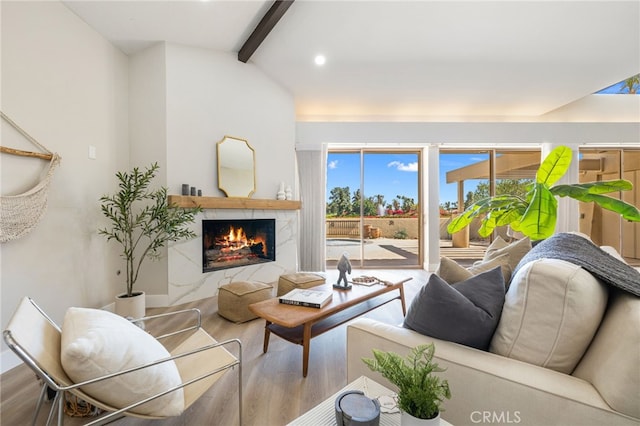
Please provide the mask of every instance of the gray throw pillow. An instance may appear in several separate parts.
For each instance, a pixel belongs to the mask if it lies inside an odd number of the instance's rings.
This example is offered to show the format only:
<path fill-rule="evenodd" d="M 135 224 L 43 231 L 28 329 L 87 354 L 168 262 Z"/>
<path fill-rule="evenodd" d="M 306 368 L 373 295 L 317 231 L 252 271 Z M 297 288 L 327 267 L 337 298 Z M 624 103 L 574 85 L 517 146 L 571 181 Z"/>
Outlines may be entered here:
<path fill-rule="evenodd" d="M 412 302 L 405 318 L 403 326 L 428 336 L 461 344 L 483 350 L 487 350 L 500 318 L 505 298 L 505 285 L 500 266 L 491 270 L 472 277 L 464 281 L 451 285 L 435 274 L 431 275 L 428 282 L 419 292 Z"/>

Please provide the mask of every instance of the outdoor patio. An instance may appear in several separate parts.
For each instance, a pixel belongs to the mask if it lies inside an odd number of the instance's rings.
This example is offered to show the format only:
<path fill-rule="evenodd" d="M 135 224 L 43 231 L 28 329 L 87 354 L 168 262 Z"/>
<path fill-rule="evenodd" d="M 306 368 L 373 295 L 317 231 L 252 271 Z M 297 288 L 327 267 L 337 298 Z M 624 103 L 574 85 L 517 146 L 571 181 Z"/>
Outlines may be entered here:
<path fill-rule="evenodd" d="M 364 239 L 364 250 L 365 266 L 396 267 L 407 267 L 411 266 L 422 267 L 418 263 L 418 239 L 410 239 L 376 238 L 376 239 Z M 355 268 L 359 267 L 361 258 L 360 239 L 336 238 L 326 239 L 326 250 L 327 267 L 335 267 L 342 254 L 346 253 Z M 454 259 L 464 265 L 471 264 L 475 261 L 483 258 L 488 242 L 470 242 L 469 248 L 453 248 L 451 240 L 440 240 L 440 255 Z"/>

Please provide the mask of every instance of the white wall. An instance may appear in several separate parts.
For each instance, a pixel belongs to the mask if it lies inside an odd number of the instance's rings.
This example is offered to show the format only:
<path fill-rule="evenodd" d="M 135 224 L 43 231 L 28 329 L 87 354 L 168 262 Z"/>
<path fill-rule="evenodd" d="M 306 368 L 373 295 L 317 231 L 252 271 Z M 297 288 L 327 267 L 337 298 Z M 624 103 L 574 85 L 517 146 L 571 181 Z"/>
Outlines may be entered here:
<path fill-rule="evenodd" d="M 109 246 L 104 238 L 97 235 L 97 229 L 104 224 L 99 208 L 99 197 L 114 188 L 114 171 L 127 167 L 129 159 L 128 142 L 127 57 L 110 44 L 58 2 L 0 2 L 1 18 L 1 110 L 47 147 L 62 156 L 62 162 L 55 174 L 49 193 L 49 208 L 43 219 L 31 233 L 22 238 L 0 245 L 1 322 L 4 327 L 22 296 L 32 296 L 59 323 L 68 306 L 98 307 L 107 304 L 123 287 L 122 278 L 114 275 L 119 263 L 113 247 Z M 38 173 L 46 164 L 41 160 L 0 154 L 1 180 L 0 191 L 3 196 L 16 194 L 34 185 L 38 180 Z M 2 122 L 2 146 L 38 150 Z M 10 361 L 3 343 L 2 370 L 6 370 Z M 88 145 L 96 146 L 97 160 L 88 159 Z"/>
<path fill-rule="evenodd" d="M 579 99 L 574 102 L 556 109 L 540 117 L 540 121 L 585 122 L 636 122 L 640 121 L 640 95 L 592 94 Z"/>
<path fill-rule="evenodd" d="M 167 63 L 167 155 L 168 167 L 167 182 L 171 192 L 179 194 L 181 183 L 187 183 L 201 189 L 206 196 L 225 197 L 224 193 L 218 189 L 216 166 L 216 145 L 226 134 L 246 140 L 255 149 L 256 165 L 256 191 L 252 198 L 275 199 L 280 181 L 293 185 L 295 178 L 295 113 L 292 95 L 276 84 L 252 64 L 239 62 L 235 54 L 215 52 L 204 49 L 169 44 L 166 49 Z"/>
<path fill-rule="evenodd" d="M 132 162 L 136 159 L 141 164 L 158 161 L 162 168 L 160 180 L 172 194 L 180 194 L 183 182 L 201 189 L 204 196 L 225 197 L 224 193 L 218 189 L 216 143 L 226 135 L 246 139 L 255 150 L 257 186 L 253 198 L 275 199 L 280 181 L 295 187 L 295 116 L 293 97 L 252 65 L 239 62 L 235 55 L 175 44 L 161 43 L 131 58 L 131 136 Z M 192 228 L 199 237 L 189 241 L 172 244 L 159 262 L 145 264 L 139 280 L 139 289 L 146 290 L 148 306 L 182 303 L 217 294 L 218 286 L 232 280 L 249 279 L 266 282 L 276 281 L 280 273 L 294 271 L 297 264 L 297 213 L 258 211 L 248 213 L 249 217 L 277 217 L 277 262 L 203 274 L 201 258 L 201 221 L 203 217 L 247 218 L 247 212 L 223 211 L 209 211 L 198 216 Z M 145 89 L 140 91 L 135 82 L 145 83 Z M 164 111 L 159 107 L 158 103 L 164 104 Z"/>
<path fill-rule="evenodd" d="M 640 116 L 636 122 L 614 123 L 607 122 L 535 123 L 483 123 L 455 122 L 447 123 L 413 122 L 408 123 L 396 122 L 298 122 L 296 126 L 296 147 L 311 149 L 315 146 L 320 147 L 322 143 L 350 143 L 379 145 L 430 144 L 477 146 L 512 145 L 538 145 L 543 142 L 562 143 L 601 143 L 640 144 Z"/>
<path fill-rule="evenodd" d="M 153 187 L 167 186 L 167 129 L 166 62 L 165 47 L 163 43 L 158 43 L 130 57 L 129 66 L 129 78 L 130 86 L 129 93 L 130 129 L 130 167 L 138 167 L 142 170 L 148 167 L 153 163 L 157 163 L 160 167 L 153 182 Z M 157 262 L 147 258 L 142 265 L 139 277 L 135 284 L 134 290 L 144 290 L 147 296 L 149 306 L 158 306 L 164 304 L 163 300 L 153 300 L 158 295 L 167 295 L 167 275 L 166 260 L 167 248 L 160 249 L 161 261 Z"/>

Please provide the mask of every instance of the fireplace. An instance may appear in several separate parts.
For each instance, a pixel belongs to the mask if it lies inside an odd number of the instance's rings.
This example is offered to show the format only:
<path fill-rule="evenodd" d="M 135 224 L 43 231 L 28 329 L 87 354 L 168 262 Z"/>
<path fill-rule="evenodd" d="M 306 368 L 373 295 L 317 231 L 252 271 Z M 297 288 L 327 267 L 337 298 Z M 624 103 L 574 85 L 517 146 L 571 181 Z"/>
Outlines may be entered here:
<path fill-rule="evenodd" d="M 203 220 L 202 245 L 202 258 L 203 272 L 207 272 L 256 264 L 275 261 L 275 219 L 227 219 L 225 220 Z"/>

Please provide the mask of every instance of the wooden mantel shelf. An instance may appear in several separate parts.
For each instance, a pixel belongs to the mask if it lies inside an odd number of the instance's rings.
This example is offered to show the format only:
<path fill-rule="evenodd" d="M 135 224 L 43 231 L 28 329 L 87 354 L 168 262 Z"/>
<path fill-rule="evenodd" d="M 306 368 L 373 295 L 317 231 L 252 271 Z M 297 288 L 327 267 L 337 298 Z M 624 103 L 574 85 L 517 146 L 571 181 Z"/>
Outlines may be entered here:
<path fill-rule="evenodd" d="M 242 198 L 228 197 L 230 198 L 218 197 L 214 197 L 169 195 L 168 198 L 169 205 L 174 204 L 179 207 L 188 208 L 199 206 L 204 209 L 245 209 L 284 210 L 297 210 L 301 208 L 301 202 L 292 200 L 282 200 L 260 199 Z"/>

